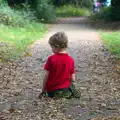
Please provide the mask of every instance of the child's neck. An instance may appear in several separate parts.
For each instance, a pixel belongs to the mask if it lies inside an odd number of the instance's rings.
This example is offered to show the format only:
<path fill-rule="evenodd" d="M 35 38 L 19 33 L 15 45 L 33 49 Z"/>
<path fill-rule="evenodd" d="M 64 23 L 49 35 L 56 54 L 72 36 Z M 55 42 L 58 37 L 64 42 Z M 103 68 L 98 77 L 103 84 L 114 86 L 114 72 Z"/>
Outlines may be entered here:
<path fill-rule="evenodd" d="M 67 53 L 66 50 L 62 50 L 57 53 Z"/>

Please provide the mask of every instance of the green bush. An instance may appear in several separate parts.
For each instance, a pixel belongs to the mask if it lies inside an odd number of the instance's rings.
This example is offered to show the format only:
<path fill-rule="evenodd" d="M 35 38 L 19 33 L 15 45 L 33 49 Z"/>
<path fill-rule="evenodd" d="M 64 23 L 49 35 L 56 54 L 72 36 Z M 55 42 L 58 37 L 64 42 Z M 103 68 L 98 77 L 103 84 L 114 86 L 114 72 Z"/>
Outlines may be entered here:
<path fill-rule="evenodd" d="M 33 10 L 33 12 L 29 9 L 24 9 L 26 10 L 22 9 L 18 9 L 18 10 L 14 8 L 15 9 L 10 8 L 7 4 L 2 4 L 0 7 L 0 24 L 9 25 L 15 27 L 19 27 L 17 26 L 23 27 L 27 24 L 29 24 L 31 20 L 32 21 L 33 21 L 37 19 L 35 16 L 35 12 Z"/>
<path fill-rule="evenodd" d="M 76 1 L 76 4 L 79 4 L 79 6 L 87 8 L 91 8 L 93 2 L 91 1 L 93 0 L 72 0 L 73 2 Z"/>
<path fill-rule="evenodd" d="M 21 4 L 18 6 L 19 5 L 15 6 L 15 8 L 18 12 L 19 10 L 23 18 L 28 20 L 31 21 L 37 21 L 36 11 L 33 9 L 32 9 L 30 4 L 24 3 L 25 4 Z"/>
<path fill-rule="evenodd" d="M 91 0 L 50 0 L 52 1 L 54 5 L 58 7 L 59 5 L 59 7 L 67 4 L 75 5 L 76 7 L 76 5 L 80 7 L 84 7 L 89 8 L 92 6 L 92 2 L 94 1 Z"/>
<path fill-rule="evenodd" d="M 0 0 L 0 4 L 4 4 L 6 1 L 4 0 Z"/>
<path fill-rule="evenodd" d="M 90 20 L 99 21 L 103 20 L 107 21 L 111 21 L 112 19 L 112 13 L 113 15 L 112 11 L 112 7 L 107 7 L 105 8 L 103 10 L 103 8 L 99 11 L 101 12 L 97 12 L 92 14 L 91 15 L 89 18 Z"/>
<path fill-rule="evenodd" d="M 112 12 L 111 16 L 112 20 L 119 21 L 120 21 L 120 4 L 119 6 L 113 7 L 112 6 L 112 11 L 110 12 Z"/>
<path fill-rule="evenodd" d="M 6 61 L 10 60 L 11 56 L 11 52 L 12 48 L 9 44 L 8 46 L 8 43 L 4 42 L 0 42 L 0 62 L 8 62 Z"/>
<path fill-rule="evenodd" d="M 113 0 L 111 1 L 112 5 L 112 15 L 111 16 L 113 20 L 120 21 L 120 0 Z"/>
<path fill-rule="evenodd" d="M 24 21 L 24 19 L 19 11 L 16 11 L 12 9 L 6 5 L 5 7 L 4 5 L 0 7 L 0 23 L 5 25 L 18 26 L 24 26 L 26 23 L 27 22 L 29 21 Z"/>
<path fill-rule="evenodd" d="M 38 21 L 38 20 L 42 22 L 54 22 L 56 20 L 56 16 L 54 7 L 50 2 L 49 0 L 35 0 L 33 3 L 33 5 L 25 3 L 23 4 L 18 5 L 14 5 L 12 8 L 7 5 L 7 3 L 2 3 L 0 6 L 0 23 L 7 25 L 16 26 L 20 26 L 22 27 L 27 24 L 31 21 Z"/>
<path fill-rule="evenodd" d="M 98 20 L 113 21 L 119 21 L 120 19 L 120 0 L 112 0 L 112 5 L 109 7 L 102 8 L 101 7 L 100 12 L 96 13 L 91 15 L 90 19 L 94 20 Z"/>
<path fill-rule="evenodd" d="M 112 7 L 109 7 L 102 10 L 102 18 L 107 21 L 111 21 L 112 19 Z"/>
<path fill-rule="evenodd" d="M 76 7 L 73 5 L 66 5 L 56 8 L 56 12 L 57 16 L 63 17 L 67 17 L 78 16 L 88 16 L 90 13 L 88 9 L 84 8 Z"/>
<path fill-rule="evenodd" d="M 105 9 L 103 11 L 102 15 L 104 20 L 109 21 L 107 20 L 112 21 L 119 21 L 120 19 L 120 5 L 119 5 L 115 7 L 112 6 Z"/>
<path fill-rule="evenodd" d="M 53 22 L 56 20 L 55 9 L 54 11 L 54 6 L 49 3 L 49 0 L 36 0 L 36 10 L 38 19 L 39 19 L 43 22 Z"/>

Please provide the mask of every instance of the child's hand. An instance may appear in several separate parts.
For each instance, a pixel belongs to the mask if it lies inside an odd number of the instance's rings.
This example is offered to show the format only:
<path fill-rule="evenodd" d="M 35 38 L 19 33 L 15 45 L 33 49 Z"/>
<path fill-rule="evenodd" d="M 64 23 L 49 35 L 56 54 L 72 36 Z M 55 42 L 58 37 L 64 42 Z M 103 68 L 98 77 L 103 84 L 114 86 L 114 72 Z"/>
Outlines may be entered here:
<path fill-rule="evenodd" d="M 41 92 L 38 97 L 40 99 L 43 97 L 44 93 L 45 92 Z"/>

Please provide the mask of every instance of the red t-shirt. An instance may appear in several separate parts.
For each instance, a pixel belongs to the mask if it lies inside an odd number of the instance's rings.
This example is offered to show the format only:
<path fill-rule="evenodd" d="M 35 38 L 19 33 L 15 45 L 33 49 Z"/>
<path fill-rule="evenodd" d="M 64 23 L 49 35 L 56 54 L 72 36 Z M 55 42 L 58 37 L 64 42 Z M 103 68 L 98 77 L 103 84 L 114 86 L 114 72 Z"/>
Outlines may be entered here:
<path fill-rule="evenodd" d="M 74 60 L 66 53 L 59 53 L 55 54 L 49 57 L 44 67 L 45 70 L 49 71 L 48 79 L 46 85 L 46 90 L 47 92 L 51 92 L 56 90 L 64 88 L 68 88 L 70 86 L 71 80 L 71 74 L 74 74 L 75 70 L 74 72 Z"/>

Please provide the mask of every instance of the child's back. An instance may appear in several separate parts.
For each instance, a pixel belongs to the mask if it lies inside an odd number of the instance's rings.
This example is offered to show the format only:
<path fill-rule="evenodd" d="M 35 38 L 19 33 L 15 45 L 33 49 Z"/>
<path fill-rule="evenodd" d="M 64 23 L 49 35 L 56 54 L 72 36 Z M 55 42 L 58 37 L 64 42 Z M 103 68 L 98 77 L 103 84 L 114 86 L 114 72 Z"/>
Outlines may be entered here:
<path fill-rule="evenodd" d="M 72 83 L 75 79 L 74 62 L 74 60 L 67 54 L 66 49 L 68 45 L 68 39 L 64 32 L 59 32 L 50 37 L 49 42 L 50 45 L 54 54 L 55 55 L 50 56 L 47 61 L 44 68 L 45 70 L 45 75 L 43 81 L 43 86 L 41 94 L 38 96 L 40 97 L 45 93 L 47 93 L 49 97 L 55 97 L 57 93 L 61 92 L 60 93 L 60 96 L 68 98 L 72 96 L 75 97 L 80 97 L 75 93 L 77 93 L 73 84 Z"/>
<path fill-rule="evenodd" d="M 49 57 L 46 64 L 44 69 L 49 71 L 48 82 L 47 80 L 46 89 L 48 92 L 55 90 L 64 88 L 68 88 L 70 86 L 71 80 L 71 76 L 74 72 L 74 62 L 72 58 L 66 53 L 58 53 L 56 54 L 55 54 Z"/>

